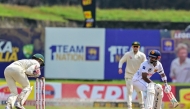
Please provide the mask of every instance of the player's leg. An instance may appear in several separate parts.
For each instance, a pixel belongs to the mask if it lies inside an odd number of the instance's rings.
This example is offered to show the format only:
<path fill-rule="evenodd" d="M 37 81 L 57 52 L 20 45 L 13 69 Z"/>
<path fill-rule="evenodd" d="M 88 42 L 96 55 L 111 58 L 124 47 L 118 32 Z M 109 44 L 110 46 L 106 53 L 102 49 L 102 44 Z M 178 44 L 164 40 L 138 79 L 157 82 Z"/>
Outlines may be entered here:
<path fill-rule="evenodd" d="M 127 78 L 124 80 L 126 81 L 127 93 L 127 99 L 128 109 L 132 109 L 132 99 L 133 87 L 132 80 Z"/>
<path fill-rule="evenodd" d="M 140 89 L 135 86 L 133 86 L 133 87 L 137 93 L 138 101 L 139 101 L 140 109 L 144 109 L 144 98 L 143 93 Z"/>
<path fill-rule="evenodd" d="M 17 100 L 15 104 L 15 107 L 18 109 L 24 109 L 24 107 L 23 106 L 26 100 L 30 94 L 32 90 L 32 87 L 25 87 L 19 95 L 18 94 Z"/>
<path fill-rule="evenodd" d="M 134 88 L 137 92 L 138 100 L 140 104 L 140 109 L 144 109 L 144 96 L 143 92 L 145 92 L 147 88 L 148 85 L 145 81 L 141 80 L 134 80 L 133 82 L 133 86 Z M 138 94 L 138 92 L 139 92 L 139 93 Z"/>
<path fill-rule="evenodd" d="M 4 74 L 6 81 L 8 88 L 9 86 L 10 93 L 11 93 L 6 102 L 6 108 L 4 109 L 12 109 L 14 106 L 14 104 L 18 95 L 16 84 L 13 78 L 12 77 L 11 72 L 10 72 L 6 69 L 5 68 Z"/>
<path fill-rule="evenodd" d="M 21 93 L 18 95 L 16 104 L 15 105 L 17 109 L 23 109 L 24 108 L 23 105 L 27 99 L 30 94 L 32 90 L 32 87 L 30 87 L 30 83 L 28 79 L 28 78 L 24 72 L 20 72 L 22 73 L 19 73 L 17 77 L 15 77 L 15 80 L 21 85 L 23 89 Z"/>
<path fill-rule="evenodd" d="M 161 109 L 162 107 L 162 99 L 164 95 L 163 93 L 163 89 L 161 85 L 160 84 L 156 84 L 155 87 L 155 91 L 156 91 L 154 100 L 154 104 L 153 105 L 154 109 Z"/>
<path fill-rule="evenodd" d="M 22 68 L 18 66 L 12 66 L 12 70 L 15 72 L 12 72 L 13 77 L 15 81 L 19 83 L 21 85 L 23 90 L 22 91 L 18 96 L 16 100 L 16 101 L 15 105 L 17 109 L 24 109 L 23 105 L 26 100 L 31 92 L 32 88 L 31 86 L 30 88 L 30 83 L 28 79 L 28 78 L 25 73 L 24 73 Z"/>
<path fill-rule="evenodd" d="M 145 104 L 145 109 L 153 109 L 153 105 L 155 93 L 155 86 L 154 88 L 155 83 L 149 83 L 147 89 L 147 94 Z"/>
<path fill-rule="evenodd" d="M 148 83 L 144 82 L 146 81 L 140 80 L 133 80 L 133 83 L 132 81 L 134 88 L 135 86 L 135 89 L 142 91 L 146 91 L 147 89 Z"/>

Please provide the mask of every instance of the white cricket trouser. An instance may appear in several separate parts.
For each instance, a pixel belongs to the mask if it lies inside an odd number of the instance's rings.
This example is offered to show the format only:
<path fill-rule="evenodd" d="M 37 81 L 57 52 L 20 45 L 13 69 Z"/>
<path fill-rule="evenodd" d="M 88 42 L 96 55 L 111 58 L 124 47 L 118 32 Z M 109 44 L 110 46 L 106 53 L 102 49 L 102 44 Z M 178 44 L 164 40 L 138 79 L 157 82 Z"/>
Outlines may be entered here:
<path fill-rule="evenodd" d="M 128 78 L 125 78 L 127 90 L 127 102 L 130 108 L 131 106 L 132 108 L 132 99 L 133 87 L 134 89 L 137 93 L 137 97 L 138 97 L 139 104 L 144 104 L 143 94 L 141 90 L 140 90 L 135 86 L 133 84 L 132 79 Z"/>
<path fill-rule="evenodd" d="M 28 78 L 24 72 L 23 68 L 17 65 L 12 64 L 8 66 L 4 71 L 4 75 L 8 86 L 10 90 L 11 94 L 8 99 L 7 101 L 8 103 L 13 102 L 13 98 L 16 98 L 14 97 L 18 96 L 17 88 L 16 83 L 17 81 L 22 87 L 23 88 L 30 87 L 30 83 L 28 79 Z"/>
<path fill-rule="evenodd" d="M 159 84 L 155 84 L 155 89 L 153 89 L 156 93 L 154 95 L 154 99 L 152 100 L 150 100 L 150 98 L 145 101 L 147 102 L 147 100 L 149 100 L 153 102 L 154 104 L 153 103 L 154 109 L 161 109 L 162 100 L 163 96 L 163 91 L 161 90 L 163 90 L 161 85 Z M 148 83 L 141 79 L 139 80 L 133 80 L 133 86 L 139 88 L 137 89 L 147 93 Z M 146 106 L 145 104 L 145 108 L 148 108 Z M 158 90 L 155 90 L 156 88 Z M 146 96 L 148 97 L 147 94 Z"/>
<path fill-rule="evenodd" d="M 138 90 L 146 92 L 147 91 L 148 83 L 141 79 L 139 80 L 132 80 L 133 86 L 137 88 Z"/>

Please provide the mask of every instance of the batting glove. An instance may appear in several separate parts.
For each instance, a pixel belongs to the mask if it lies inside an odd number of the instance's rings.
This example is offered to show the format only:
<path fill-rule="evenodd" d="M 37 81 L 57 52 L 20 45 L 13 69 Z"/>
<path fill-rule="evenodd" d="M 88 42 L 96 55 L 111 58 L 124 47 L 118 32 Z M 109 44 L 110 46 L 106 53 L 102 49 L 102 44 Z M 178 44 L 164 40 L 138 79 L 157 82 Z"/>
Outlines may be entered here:
<path fill-rule="evenodd" d="M 167 93 L 171 92 L 171 86 L 166 83 L 165 84 L 164 92 Z"/>

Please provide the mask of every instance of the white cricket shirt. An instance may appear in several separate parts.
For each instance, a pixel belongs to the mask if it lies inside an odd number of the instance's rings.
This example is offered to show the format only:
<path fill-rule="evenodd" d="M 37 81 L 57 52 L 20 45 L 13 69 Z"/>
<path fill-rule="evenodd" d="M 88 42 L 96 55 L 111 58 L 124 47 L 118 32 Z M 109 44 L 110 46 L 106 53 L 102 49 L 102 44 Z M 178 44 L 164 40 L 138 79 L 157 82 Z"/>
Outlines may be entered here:
<path fill-rule="evenodd" d="M 12 63 L 10 66 L 12 65 L 16 65 L 22 68 L 26 74 L 31 75 L 33 75 L 33 73 L 36 67 L 39 68 L 40 68 L 40 66 L 39 62 L 33 59 L 21 59 L 23 60 L 18 60 Z"/>
<path fill-rule="evenodd" d="M 158 61 L 156 66 L 154 68 L 153 64 L 149 63 L 148 59 L 147 61 L 143 62 L 140 67 L 139 69 L 135 74 L 133 78 L 134 82 L 136 80 L 138 80 L 142 79 L 142 73 L 148 73 L 148 77 L 146 78 L 150 78 L 153 74 L 157 72 L 157 73 L 162 74 L 164 73 L 164 71 L 161 63 Z"/>
<path fill-rule="evenodd" d="M 133 51 L 129 51 L 131 52 L 126 52 L 122 58 L 121 58 L 119 62 L 119 66 L 117 67 L 122 68 L 123 63 L 126 62 L 125 74 L 125 78 L 133 78 L 134 75 L 139 68 L 142 62 L 143 62 L 147 59 L 146 58 L 145 54 L 139 51 L 138 51 L 135 55 Z"/>

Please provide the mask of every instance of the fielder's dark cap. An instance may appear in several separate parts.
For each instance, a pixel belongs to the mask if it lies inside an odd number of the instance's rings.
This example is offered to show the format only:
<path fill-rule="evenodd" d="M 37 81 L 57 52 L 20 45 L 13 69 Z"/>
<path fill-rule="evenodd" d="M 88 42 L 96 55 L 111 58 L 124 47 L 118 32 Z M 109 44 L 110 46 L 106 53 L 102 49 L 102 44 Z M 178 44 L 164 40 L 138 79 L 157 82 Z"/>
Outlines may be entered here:
<path fill-rule="evenodd" d="M 134 41 L 132 44 L 133 46 L 137 45 L 135 46 L 140 46 L 140 43 L 138 41 Z"/>

